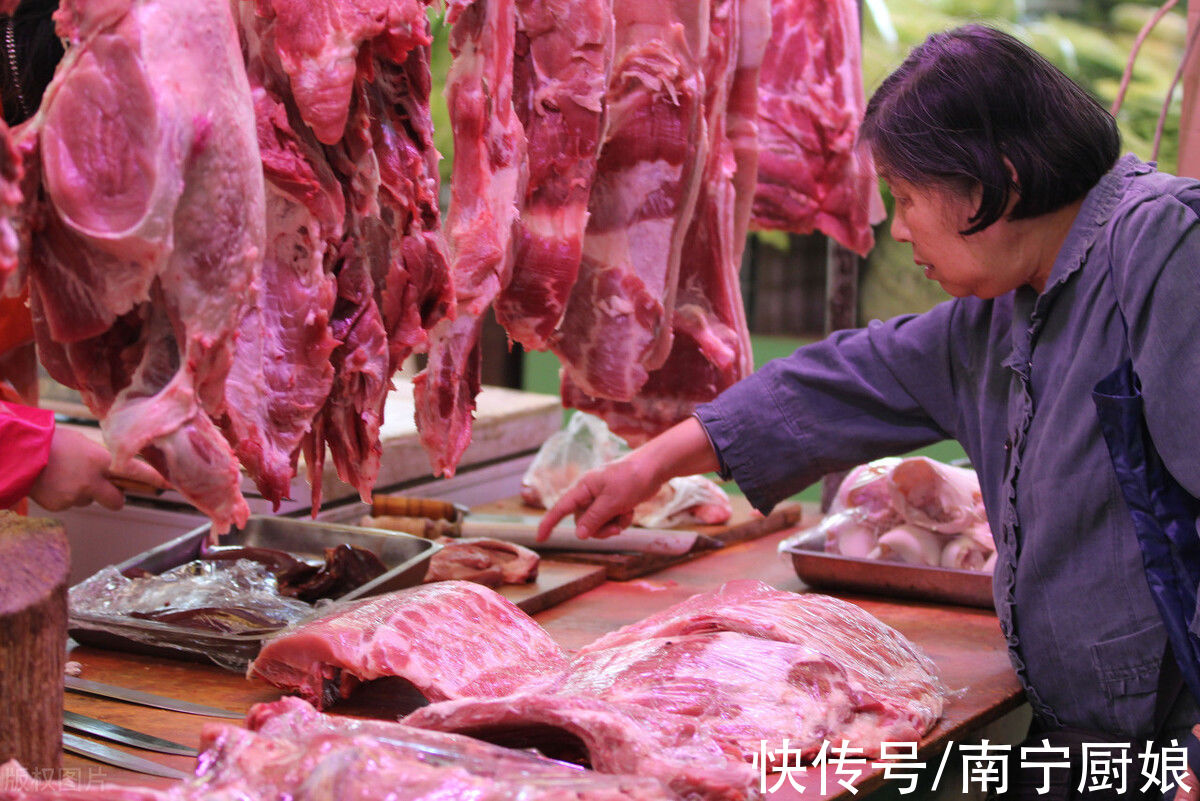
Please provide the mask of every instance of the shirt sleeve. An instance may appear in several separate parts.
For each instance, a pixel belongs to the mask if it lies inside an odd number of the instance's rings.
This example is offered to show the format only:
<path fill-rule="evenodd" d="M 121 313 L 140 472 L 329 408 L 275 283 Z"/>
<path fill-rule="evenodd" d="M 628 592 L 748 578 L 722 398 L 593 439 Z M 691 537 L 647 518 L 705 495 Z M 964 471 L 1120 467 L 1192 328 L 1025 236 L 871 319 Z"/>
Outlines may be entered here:
<path fill-rule="evenodd" d="M 943 303 L 926 314 L 905 316 L 852 331 L 842 331 L 768 364 L 695 412 L 713 444 L 724 478 L 733 478 L 756 509 L 767 513 L 774 504 L 818 480 L 820 476 L 886 455 L 897 454 L 954 436 L 958 416 L 955 410 L 951 348 L 956 302 Z"/>
<path fill-rule="evenodd" d="M 1197 400 L 1200 396 L 1200 187 L 1174 195 L 1158 196 L 1138 205 L 1111 226 L 1111 252 L 1126 261 L 1115 265 L 1121 312 L 1125 315 L 1134 370 L 1140 380 L 1144 401 L 1144 412 L 1148 430 L 1169 471 L 1193 496 L 1200 497 L 1200 418 L 1197 414 Z"/>
<path fill-rule="evenodd" d="M 27 495 L 30 488 L 47 463 L 54 426 L 54 417 L 51 411 L 0 401 L 0 504 L 0 508 L 9 508 Z"/>

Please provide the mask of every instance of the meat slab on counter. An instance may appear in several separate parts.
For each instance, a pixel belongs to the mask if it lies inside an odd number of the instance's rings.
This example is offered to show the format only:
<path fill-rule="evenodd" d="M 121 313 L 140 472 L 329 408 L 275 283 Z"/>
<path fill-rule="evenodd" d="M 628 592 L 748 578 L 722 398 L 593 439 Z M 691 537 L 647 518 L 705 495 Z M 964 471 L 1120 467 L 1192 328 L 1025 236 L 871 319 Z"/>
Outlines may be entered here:
<path fill-rule="evenodd" d="M 352 799 L 359 801 L 433 801 L 469 798 L 478 801 L 669 801 L 677 797 L 655 779 L 630 775 L 604 775 L 460 736 L 419 730 L 393 722 L 356 720 L 323 715 L 301 700 L 291 698 L 252 707 L 244 727 L 212 723 L 203 729 L 196 777 L 161 790 L 105 785 L 31 781 L 14 762 L 0 767 L 0 801 L 221 801 L 225 799 L 293 799 L 297 801 Z"/>
<path fill-rule="evenodd" d="M 946 692 L 931 661 L 904 636 L 855 605 L 823 594 L 781 592 L 755 580 L 730 581 L 714 592 L 697 595 L 669 609 L 604 636 L 580 650 L 573 666 L 617 648 L 645 649 L 647 642 L 699 635 L 710 638 L 725 632 L 755 639 L 802 646 L 798 651 L 779 651 L 775 657 L 764 657 L 762 670 L 771 671 L 770 660 L 783 658 L 792 661 L 794 672 L 776 673 L 797 687 L 815 689 L 823 704 L 846 704 L 831 728 L 819 725 L 805 729 L 820 739 L 840 740 L 843 736 L 874 754 L 882 740 L 917 741 L 941 715 Z M 708 646 L 713 654 L 714 675 L 720 673 L 734 648 L 728 643 Z M 792 707 L 800 723 L 813 712 Z M 761 644 L 743 643 L 743 647 L 761 648 Z M 796 747 L 812 747 L 812 740 Z"/>
<path fill-rule="evenodd" d="M 249 674 L 296 693 L 321 708 L 349 695 L 360 682 L 395 676 L 406 679 L 430 700 L 501 696 L 544 677 L 559 675 L 568 661 L 563 651 L 535 621 L 506 599 L 486 587 L 466 581 L 440 581 L 354 603 L 330 615 L 305 624 L 267 642 L 250 667 Z"/>
<path fill-rule="evenodd" d="M 539 749 L 548 756 L 589 766 L 600 772 L 655 777 L 684 798 L 747 798 L 758 774 L 750 767 L 763 742 L 780 743 L 785 739 L 806 758 L 845 740 L 868 757 L 879 756 L 882 742 L 918 742 L 940 717 L 947 693 L 932 662 L 906 638 L 856 606 L 827 596 L 778 591 L 758 581 L 734 581 L 595 640 L 569 660 L 537 625 L 489 589 L 452 581 L 395 593 L 304 626 L 267 644 L 250 672 L 318 703 L 331 703 L 361 680 L 396 675 L 409 679 L 433 702 L 401 720 L 407 726 L 467 735 L 504 746 Z"/>

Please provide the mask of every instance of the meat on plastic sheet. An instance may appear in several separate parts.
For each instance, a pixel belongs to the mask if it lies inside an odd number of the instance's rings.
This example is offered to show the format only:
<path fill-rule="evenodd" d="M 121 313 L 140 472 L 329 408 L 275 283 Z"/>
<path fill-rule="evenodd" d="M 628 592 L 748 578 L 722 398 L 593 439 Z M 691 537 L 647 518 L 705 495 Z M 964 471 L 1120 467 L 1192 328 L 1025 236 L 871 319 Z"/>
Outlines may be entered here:
<path fill-rule="evenodd" d="M 623 441 L 611 432 L 604 420 L 578 411 L 569 421 L 567 427 L 548 438 L 525 473 L 522 482 L 522 498 L 530 505 L 546 508 L 551 506 L 586 472 L 615 460 L 630 451 Z M 697 524 L 714 525 L 726 522 L 733 513 L 727 494 L 717 484 L 702 476 L 676 477 L 665 484 L 655 496 L 635 509 L 634 524 L 650 528 Z"/>

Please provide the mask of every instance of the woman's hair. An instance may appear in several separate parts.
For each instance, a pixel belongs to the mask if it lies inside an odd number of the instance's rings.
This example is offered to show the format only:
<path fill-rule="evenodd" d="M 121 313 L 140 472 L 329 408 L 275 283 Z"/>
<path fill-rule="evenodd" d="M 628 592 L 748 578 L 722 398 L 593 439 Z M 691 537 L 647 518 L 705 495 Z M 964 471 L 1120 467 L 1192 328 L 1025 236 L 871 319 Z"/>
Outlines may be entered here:
<path fill-rule="evenodd" d="M 872 151 L 880 173 L 918 185 L 932 181 L 965 192 L 979 186 L 983 193 L 964 235 L 983 230 L 1003 216 L 1014 191 L 1019 195 L 1010 215 L 1012 219 L 1028 218 L 1057 210 L 1083 197 L 1116 162 L 1121 141 L 1113 118 L 1092 96 L 1032 49 L 1010 35 L 986 26 L 973 24 L 929 36 L 880 86 L 868 103 L 859 140 Z M 1015 170 L 1014 182 L 1005 158 Z"/>

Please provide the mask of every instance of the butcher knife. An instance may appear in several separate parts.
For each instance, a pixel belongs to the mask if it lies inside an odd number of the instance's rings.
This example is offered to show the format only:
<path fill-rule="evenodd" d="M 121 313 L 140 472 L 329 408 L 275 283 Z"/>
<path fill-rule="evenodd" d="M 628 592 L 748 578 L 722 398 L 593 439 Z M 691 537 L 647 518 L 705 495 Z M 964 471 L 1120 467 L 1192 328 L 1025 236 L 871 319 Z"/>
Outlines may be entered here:
<path fill-rule="evenodd" d="M 410 524 L 426 520 L 437 521 L 434 525 L 420 524 L 421 531 L 414 531 L 418 536 L 447 534 L 451 536 L 496 538 L 527 547 L 598 552 L 638 552 L 663 555 L 676 555 L 719 548 L 721 544 L 718 540 L 694 531 L 631 527 L 612 537 L 581 539 L 575 535 L 575 524 L 566 520 L 555 527 L 546 541 L 538 542 L 535 534 L 542 518 L 536 515 L 480 513 L 469 511 L 463 506 L 439 500 L 395 495 L 376 495 L 372 502 L 372 515 L 407 519 Z"/>
<path fill-rule="evenodd" d="M 197 749 L 121 726 L 65 710 L 63 714 L 65 728 L 93 735 L 105 739 L 156 752 L 194 757 L 198 755 Z"/>
<path fill-rule="evenodd" d="M 549 539 L 539 542 L 535 539 L 541 518 L 533 515 L 472 513 L 461 522 L 461 532 L 463 537 L 492 537 L 528 547 L 599 552 L 638 552 L 662 555 L 679 555 L 698 550 L 709 550 L 721 547 L 721 543 L 713 538 L 694 531 L 671 529 L 658 529 L 630 527 L 611 537 L 581 539 L 575 535 L 575 522 L 565 521 L 552 528 Z"/>
<path fill-rule="evenodd" d="M 88 757 L 109 765 L 141 773 L 175 779 L 185 780 L 191 778 L 190 774 L 86 739 L 69 733 L 64 732 L 62 736 L 63 750 Z"/>
<path fill-rule="evenodd" d="M 139 691 L 65 675 L 65 686 L 67 690 L 120 700 L 145 706 L 192 714 L 242 720 L 245 716 L 239 713 Z"/>

